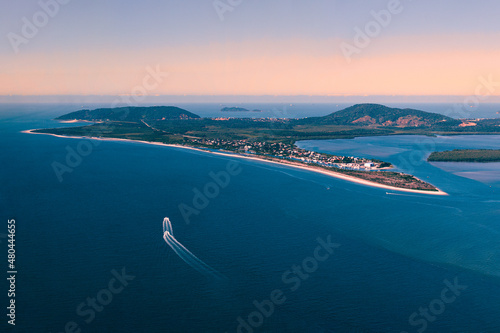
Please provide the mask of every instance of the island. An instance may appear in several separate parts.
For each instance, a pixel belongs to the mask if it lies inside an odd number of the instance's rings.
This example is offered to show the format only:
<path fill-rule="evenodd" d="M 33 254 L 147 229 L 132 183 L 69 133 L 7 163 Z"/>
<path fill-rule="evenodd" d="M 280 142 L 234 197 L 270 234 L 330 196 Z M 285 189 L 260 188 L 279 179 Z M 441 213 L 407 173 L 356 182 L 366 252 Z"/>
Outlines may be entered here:
<path fill-rule="evenodd" d="M 223 112 L 262 112 L 262 110 L 254 109 L 256 110 L 249 110 L 245 108 L 239 107 L 225 107 L 220 110 Z"/>
<path fill-rule="evenodd" d="M 451 151 L 433 152 L 428 158 L 428 162 L 474 162 L 483 163 L 496 162 L 500 162 L 500 150 L 488 149 L 456 149 Z"/>
<path fill-rule="evenodd" d="M 350 138 L 365 136 L 398 135 L 404 134 L 421 135 L 492 134 L 500 134 L 500 119 L 488 119 L 474 120 L 475 126 L 462 126 L 470 120 L 458 120 L 439 114 L 417 110 L 393 108 L 376 104 L 358 104 L 322 117 L 312 117 L 296 119 L 268 118 L 233 118 L 229 117 L 203 118 L 186 110 L 172 106 L 138 107 L 131 107 L 76 111 L 57 118 L 61 121 L 85 121 L 93 123 L 87 126 L 32 130 L 31 133 L 104 139 L 132 140 L 202 150 L 206 152 L 228 154 L 237 157 L 265 160 L 272 163 L 285 164 L 327 174 L 336 177 L 393 190 L 404 190 L 435 194 L 444 194 L 439 189 L 411 175 L 387 170 L 393 166 L 386 162 L 351 156 L 340 156 L 304 150 L 297 147 L 295 143 L 300 140 L 308 140 Z"/>

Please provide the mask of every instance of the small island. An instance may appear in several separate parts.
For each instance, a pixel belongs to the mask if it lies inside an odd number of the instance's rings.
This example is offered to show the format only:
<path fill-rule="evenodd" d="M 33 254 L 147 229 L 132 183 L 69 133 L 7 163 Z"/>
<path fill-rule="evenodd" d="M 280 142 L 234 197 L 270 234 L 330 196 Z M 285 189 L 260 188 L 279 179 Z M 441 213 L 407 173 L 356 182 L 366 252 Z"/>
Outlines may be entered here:
<path fill-rule="evenodd" d="M 259 118 L 232 118 L 228 117 L 204 118 L 183 109 L 172 106 L 111 108 L 92 110 L 81 110 L 59 117 L 59 121 L 85 121 L 94 123 L 88 126 L 33 130 L 29 133 L 48 134 L 59 136 L 84 137 L 105 140 L 130 140 L 200 150 L 208 153 L 229 155 L 238 158 L 244 158 L 288 165 L 367 185 L 393 190 L 442 195 L 446 194 L 434 186 L 411 175 L 390 171 L 392 164 L 372 159 L 329 154 L 301 149 L 294 144 L 301 140 L 344 139 L 364 136 L 393 135 L 446 135 L 469 134 L 500 134 L 500 119 L 474 119 L 475 126 L 463 126 L 464 121 L 455 119 L 439 114 L 418 110 L 393 108 L 376 104 L 358 104 L 325 116 L 293 119 Z M 498 151 L 480 151 L 472 156 L 472 161 L 498 161 Z M 461 161 L 471 161 L 462 156 Z M 438 154 L 429 159 L 434 160 Z"/>
<path fill-rule="evenodd" d="M 486 149 L 456 149 L 451 151 L 433 152 L 428 158 L 428 162 L 474 162 L 483 163 L 496 162 L 500 162 L 500 150 Z"/>
<path fill-rule="evenodd" d="M 223 112 L 262 112 L 262 110 L 254 109 L 256 110 L 249 110 L 245 108 L 239 107 L 225 107 L 220 110 Z"/>

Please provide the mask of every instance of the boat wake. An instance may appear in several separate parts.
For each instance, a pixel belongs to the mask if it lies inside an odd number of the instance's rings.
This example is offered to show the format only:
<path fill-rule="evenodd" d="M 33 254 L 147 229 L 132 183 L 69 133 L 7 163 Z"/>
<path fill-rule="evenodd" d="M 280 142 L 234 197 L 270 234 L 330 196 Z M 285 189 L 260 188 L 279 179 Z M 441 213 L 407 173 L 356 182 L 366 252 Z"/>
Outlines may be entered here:
<path fill-rule="evenodd" d="M 163 220 L 163 237 L 165 241 L 180 258 L 193 268 L 199 272 L 211 278 L 214 278 L 220 280 L 225 279 L 225 276 L 220 273 L 205 263 L 197 257 L 192 253 L 185 247 L 173 236 L 173 232 L 172 225 L 168 217 Z"/>

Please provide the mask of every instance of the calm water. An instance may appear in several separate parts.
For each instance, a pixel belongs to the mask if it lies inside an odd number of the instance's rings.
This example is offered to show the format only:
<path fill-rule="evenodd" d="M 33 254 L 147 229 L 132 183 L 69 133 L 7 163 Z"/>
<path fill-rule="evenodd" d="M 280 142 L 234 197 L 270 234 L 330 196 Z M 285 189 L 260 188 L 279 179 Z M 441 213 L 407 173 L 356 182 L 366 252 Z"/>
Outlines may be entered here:
<path fill-rule="evenodd" d="M 500 162 L 490 163 L 466 163 L 462 162 L 458 163 L 452 162 L 434 162 L 431 164 L 456 175 L 472 179 L 488 184 L 492 184 L 498 186 L 500 185 Z"/>
<path fill-rule="evenodd" d="M 293 104 L 279 103 L 269 103 L 271 104 L 255 103 L 225 104 L 212 103 L 182 104 L 177 105 L 205 117 L 218 117 L 222 116 L 235 117 L 254 117 L 289 118 L 299 118 L 317 116 L 323 116 L 343 109 L 353 105 L 352 103 L 340 103 L 336 104 L 330 103 L 297 103 Z M 416 103 L 389 103 L 387 106 L 399 108 L 411 108 L 431 112 L 443 114 L 455 118 L 500 118 L 500 104 L 481 104 L 477 106 L 471 105 L 456 104 Z M 231 107 L 236 106 L 245 108 L 249 110 L 262 110 L 262 112 L 221 112 L 221 107 Z"/>
<path fill-rule="evenodd" d="M 431 150 L 467 147 L 499 147 L 499 137 L 456 137 L 450 138 L 396 137 L 300 143 L 304 147 L 324 151 L 374 157 L 387 160 L 450 193 L 447 197 L 411 195 L 362 186 L 301 170 L 177 149 L 135 143 L 90 141 L 19 133 L 25 129 L 66 125 L 50 121 L 55 116 L 78 108 L 66 105 L 36 105 L 32 106 L 2 106 L 0 126 L 0 210 L 4 234 L 8 217 L 17 220 L 17 330 L 6 326 L 5 314 L 0 327 L 2 331 L 29 332 L 63 332 L 66 323 L 73 321 L 85 332 L 237 332 L 239 316 L 246 322 L 254 320 L 255 329 L 240 328 L 240 332 L 413 332 L 425 328 L 425 332 L 500 332 L 500 191 L 498 179 L 493 177 L 479 181 L 458 175 L 424 162 Z M 225 170 L 230 161 L 238 161 L 241 172 L 230 179 L 187 224 L 179 208 L 181 204 L 193 206 L 194 189 L 202 189 L 213 181 L 209 174 Z M 162 220 L 166 215 L 170 218 L 177 240 L 202 261 L 225 276 L 222 280 L 207 278 L 180 259 L 162 239 Z M 59 181 L 52 166 L 55 161 L 65 165 L 68 152 L 79 148 L 92 149 Z M 106 293 L 115 271 L 123 270 L 132 277 L 120 293 Z M 323 261 L 312 260 L 319 239 L 330 240 L 339 246 Z M 255 301 L 264 305 L 276 289 L 281 290 L 283 303 L 263 310 L 268 316 L 256 314 Z M 441 299 L 446 281 L 467 287 L 454 294 L 448 292 L 446 304 Z M 97 311 L 86 305 L 88 300 L 96 297 L 107 304 Z M 303 264 L 310 272 L 290 273 L 294 266 Z M 414 313 L 431 306 L 430 318 Z M 0 238 L 6 255 L 5 238 Z"/>

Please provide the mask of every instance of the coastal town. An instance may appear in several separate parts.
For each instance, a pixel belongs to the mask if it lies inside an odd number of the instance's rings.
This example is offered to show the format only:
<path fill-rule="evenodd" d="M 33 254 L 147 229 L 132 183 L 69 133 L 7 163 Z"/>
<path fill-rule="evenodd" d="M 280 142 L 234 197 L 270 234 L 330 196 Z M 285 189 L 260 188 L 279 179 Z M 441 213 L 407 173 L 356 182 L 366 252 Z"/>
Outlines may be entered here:
<path fill-rule="evenodd" d="M 336 168 L 348 170 L 356 170 L 373 171 L 393 167 L 390 163 L 358 157 L 343 156 L 339 156 L 305 150 L 293 145 L 279 142 L 275 143 L 262 142 L 258 141 L 240 140 L 208 139 L 192 138 L 188 139 L 190 145 L 211 149 L 233 152 L 243 154 L 247 154 L 280 159 L 331 168 Z"/>
<path fill-rule="evenodd" d="M 272 118 L 239 119 L 229 118 L 220 119 L 204 118 L 178 107 L 145 107 L 123 108 L 87 110 L 81 110 L 59 117 L 58 120 L 88 120 L 96 123 L 88 126 L 35 130 L 30 133 L 40 133 L 60 136 L 95 137 L 102 139 L 131 140 L 150 143 L 198 149 L 212 153 L 225 154 L 230 153 L 245 158 L 265 160 L 275 163 L 279 163 L 328 175 L 350 181 L 378 187 L 439 195 L 447 195 L 434 186 L 411 175 L 395 171 L 388 171 L 394 167 L 389 163 L 366 157 L 343 156 L 303 149 L 294 145 L 297 141 L 317 138 L 317 131 L 327 119 L 304 118 L 299 130 L 289 123 L 297 120 L 288 119 L 276 120 Z M 348 131 L 349 135 L 368 135 L 365 129 L 358 128 Z M 312 126 L 312 131 L 304 131 L 304 127 Z M 386 108 L 390 112 L 400 112 L 396 109 Z M 348 135 L 342 130 L 342 137 Z M 319 136 L 324 139 L 330 136 Z M 438 116 L 428 116 L 432 119 Z M 314 123 L 319 121 L 319 125 Z"/>

